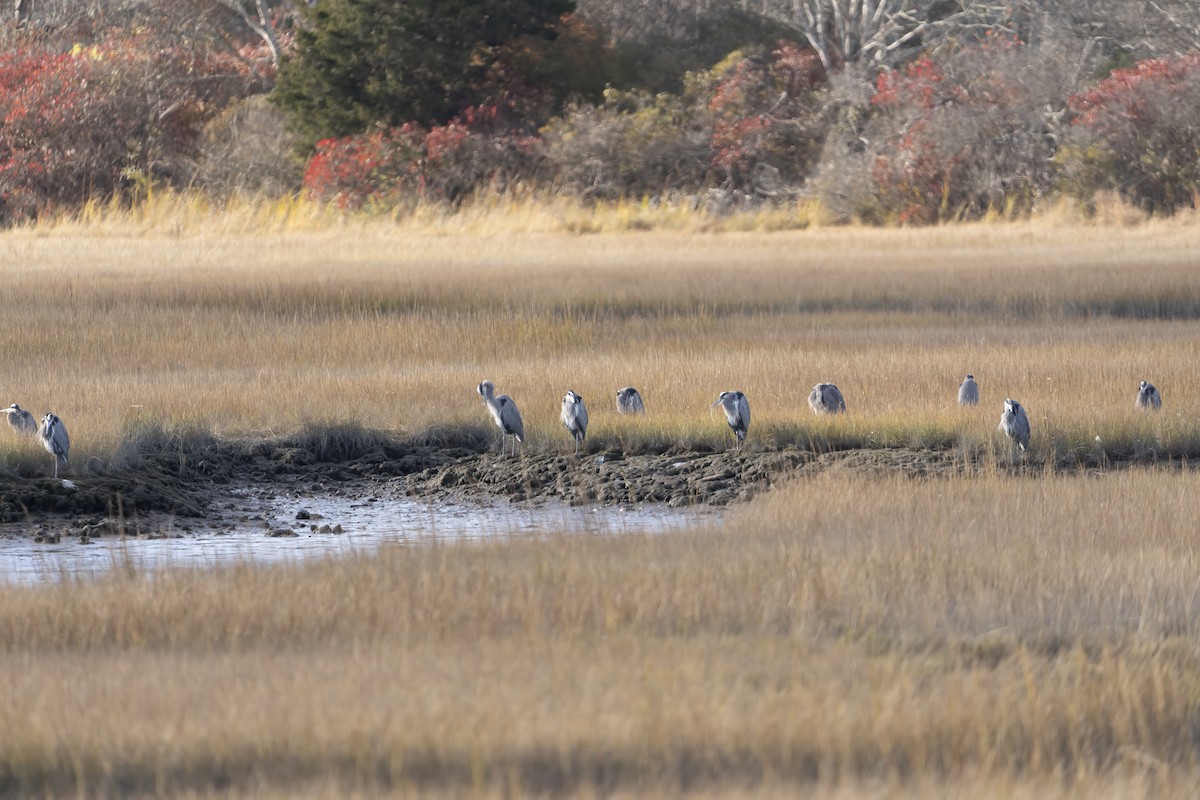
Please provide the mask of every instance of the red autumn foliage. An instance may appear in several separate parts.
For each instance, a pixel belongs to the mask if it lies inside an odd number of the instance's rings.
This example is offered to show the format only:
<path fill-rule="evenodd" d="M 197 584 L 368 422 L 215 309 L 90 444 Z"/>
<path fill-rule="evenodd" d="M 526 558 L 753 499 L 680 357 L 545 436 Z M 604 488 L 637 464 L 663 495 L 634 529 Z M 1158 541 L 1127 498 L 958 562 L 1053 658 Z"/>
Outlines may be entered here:
<path fill-rule="evenodd" d="M 1117 69 L 1091 89 L 1070 97 L 1069 107 L 1073 113 L 1072 126 L 1079 157 L 1076 189 L 1084 194 L 1109 185 L 1117 188 L 1123 195 L 1150 210 L 1169 210 L 1182 205 L 1196 205 L 1200 196 L 1200 149 L 1197 145 L 1196 131 L 1200 126 L 1200 53 L 1167 58 L 1147 59 L 1128 69 Z"/>
<path fill-rule="evenodd" d="M 1104 132 L 1128 122 L 1151 124 L 1158 123 L 1156 101 L 1164 94 L 1174 94 L 1195 83 L 1200 72 L 1200 53 L 1170 58 L 1157 58 L 1140 61 L 1133 68 L 1113 70 L 1107 78 L 1088 91 L 1072 96 L 1069 101 L 1070 108 L 1076 112 L 1074 123 Z"/>
<path fill-rule="evenodd" d="M 822 123 L 820 103 L 813 94 L 825 85 L 825 73 L 816 54 L 789 42 L 779 42 L 777 47 L 764 59 L 743 58 L 712 87 L 707 109 L 712 115 L 711 164 L 718 169 L 726 188 L 762 194 L 772 191 L 763 178 L 766 173 L 772 176 L 770 184 L 784 183 L 794 185 L 800 182 L 811 166 L 819 139 L 814 133 Z"/>
<path fill-rule="evenodd" d="M 166 46 L 146 35 L 113 36 L 89 47 L 78 46 L 65 53 L 29 47 L 0 52 L 0 219 L 18 219 L 33 216 L 44 210 L 75 205 L 94 197 L 108 197 L 144 186 L 146 182 L 177 177 L 182 158 L 193 152 L 201 125 L 235 97 L 260 86 L 245 60 Z"/>
<path fill-rule="evenodd" d="M 500 110 L 493 106 L 469 109 L 452 122 L 426 130 L 412 122 L 397 128 L 381 128 L 364 135 L 320 141 L 307 165 L 303 184 L 311 197 L 349 209 L 404 200 L 425 199 L 455 203 L 484 183 L 499 187 L 528 173 L 538 139 L 500 127 Z"/>
<path fill-rule="evenodd" d="M 145 138 L 146 112 L 130 114 L 129 102 L 114 74 L 114 62 L 97 53 L 59 54 L 18 50 L 0 54 L 0 201 L 4 217 L 27 217 L 47 206 L 80 202 L 91 196 L 111 194 L 123 181 L 122 172 L 130 164 L 129 142 Z"/>
<path fill-rule="evenodd" d="M 879 143 L 872 168 L 876 202 L 882 215 L 904 223 L 930 223 L 949 216 L 976 215 L 1006 204 L 1020 192 L 1028 204 L 1031 195 L 1042 189 L 1041 165 L 1051 156 L 1038 119 L 1045 102 L 1039 88 L 1019 80 L 1025 55 L 1018 40 L 994 35 L 984 43 L 958 52 L 939 62 L 923 55 L 898 71 L 879 75 L 872 103 L 879 111 Z"/>

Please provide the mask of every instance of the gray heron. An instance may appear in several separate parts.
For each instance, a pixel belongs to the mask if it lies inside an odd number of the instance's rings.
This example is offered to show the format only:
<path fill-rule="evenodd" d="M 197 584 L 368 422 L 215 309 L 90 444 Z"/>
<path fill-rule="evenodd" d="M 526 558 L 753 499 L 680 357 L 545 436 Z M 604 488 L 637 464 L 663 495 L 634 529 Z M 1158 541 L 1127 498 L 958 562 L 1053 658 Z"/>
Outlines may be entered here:
<path fill-rule="evenodd" d="M 750 422 L 750 410 L 747 398 L 741 391 L 725 391 L 720 394 L 717 400 L 710 408 L 722 405 L 727 421 L 735 436 L 736 442 L 736 449 L 740 450 L 740 445 L 746 435 Z"/>
<path fill-rule="evenodd" d="M 9 408 L 1 410 L 8 415 L 8 423 L 15 432 L 28 435 L 34 434 L 38 429 L 37 423 L 33 415 L 29 411 L 22 409 L 16 404 L 12 404 Z"/>
<path fill-rule="evenodd" d="M 67 431 L 60 418 L 52 413 L 48 413 L 43 417 L 38 436 L 46 450 L 54 457 L 54 477 L 58 479 L 58 469 L 60 464 L 67 464 L 70 445 Z"/>
<path fill-rule="evenodd" d="M 509 435 L 513 437 L 512 453 L 515 457 L 517 442 L 523 442 L 523 426 L 520 414 L 514 401 L 506 395 L 494 396 L 494 383 L 488 379 L 478 385 L 477 390 L 484 400 L 495 422 L 504 435 Z M 502 442 L 501 452 L 504 450 Z"/>
<path fill-rule="evenodd" d="M 1016 400 L 1006 398 L 998 429 L 1002 432 L 1019 447 L 1023 453 L 1027 450 L 1031 432 L 1029 420 L 1025 410 Z"/>
<path fill-rule="evenodd" d="M 645 413 L 645 409 L 642 399 L 636 388 L 632 387 L 624 387 L 616 392 L 616 406 L 619 414 Z"/>
<path fill-rule="evenodd" d="M 575 440 L 575 454 L 578 455 L 580 446 L 585 439 L 588 422 L 588 414 L 583 398 L 570 389 L 562 399 L 561 410 L 561 419 L 564 426 Z"/>
<path fill-rule="evenodd" d="M 1156 410 L 1161 409 L 1162 403 L 1161 395 L 1156 387 L 1142 379 L 1135 402 L 1135 408 L 1143 410 Z"/>
<path fill-rule="evenodd" d="M 844 398 L 837 386 L 831 383 L 819 383 L 813 387 L 808 399 L 809 404 L 813 412 L 818 414 L 825 413 L 829 414 L 844 413 L 846 409 Z"/>
<path fill-rule="evenodd" d="M 979 404 L 979 387 L 972 374 L 967 374 L 959 388 L 958 397 L 958 401 L 961 406 L 974 406 Z"/>

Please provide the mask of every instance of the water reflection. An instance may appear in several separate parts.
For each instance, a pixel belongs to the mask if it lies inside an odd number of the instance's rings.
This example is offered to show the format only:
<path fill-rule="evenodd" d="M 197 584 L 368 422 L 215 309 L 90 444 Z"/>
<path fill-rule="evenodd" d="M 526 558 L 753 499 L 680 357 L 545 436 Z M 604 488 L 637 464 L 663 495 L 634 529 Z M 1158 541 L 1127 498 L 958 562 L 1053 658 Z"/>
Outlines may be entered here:
<path fill-rule="evenodd" d="M 304 498 L 271 498 L 264 503 L 265 512 L 242 518 L 220 528 L 186 531 L 170 522 L 155 533 L 164 537 L 148 539 L 104 536 L 82 545 L 77 538 L 64 536 L 59 544 L 36 543 L 28 536 L 0 542 L 0 580 L 15 585 L 90 578 L 127 565 L 146 571 L 176 567 L 203 568 L 235 563 L 275 564 L 367 551 L 387 543 L 415 544 L 441 540 L 482 539 L 491 537 L 538 535 L 562 532 L 590 535 L 616 535 L 633 532 L 669 532 L 715 521 L 715 511 L 677 510 L 658 505 L 635 508 L 585 508 L 557 505 L 532 509 L 503 504 L 488 506 L 431 505 L 407 500 L 355 500 L 334 497 Z M 273 535 L 289 531 L 295 535 Z"/>

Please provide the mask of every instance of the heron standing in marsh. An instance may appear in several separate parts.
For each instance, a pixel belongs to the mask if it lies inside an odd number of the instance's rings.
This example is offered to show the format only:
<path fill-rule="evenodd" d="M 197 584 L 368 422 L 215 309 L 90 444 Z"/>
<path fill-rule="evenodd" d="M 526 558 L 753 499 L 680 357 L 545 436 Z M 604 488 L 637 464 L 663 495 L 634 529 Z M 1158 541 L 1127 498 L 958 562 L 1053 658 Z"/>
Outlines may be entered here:
<path fill-rule="evenodd" d="M 495 422 L 504 435 L 513 436 L 512 454 L 515 458 L 517 442 L 523 442 L 523 426 L 521 416 L 514 401 L 507 395 L 494 395 L 494 383 L 488 379 L 478 385 L 477 390 L 484 400 Z M 503 452 L 503 440 L 500 451 Z"/>
<path fill-rule="evenodd" d="M 972 374 L 967 374 L 959 388 L 958 397 L 958 401 L 961 406 L 974 406 L 979 404 L 979 387 Z"/>
<path fill-rule="evenodd" d="M 1031 432 L 1029 420 L 1024 408 L 1015 400 L 1009 398 L 1005 400 L 1004 407 L 998 428 L 1002 432 L 1024 453 L 1027 449 Z"/>
<path fill-rule="evenodd" d="M 1156 387 L 1142 379 L 1135 402 L 1135 408 L 1142 410 L 1161 410 L 1162 402 L 1161 396 Z"/>
<path fill-rule="evenodd" d="M 52 413 L 48 413 L 43 417 L 38 436 L 46 450 L 54 457 L 54 477 L 58 479 L 58 470 L 60 463 L 64 465 L 68 462 L 70 444 L 67 431 L 60 418 Z"/>
<path fill-rule="evenodd" d="M 645 412 L 643 401 L 637 389 L 633 387 L 625 387 L 617 391 L 616 398 L 616 404 L 618 412 L 623 415 L 626 414 L 641 413 Z"/>
<path fill-rule="evenodd" d="M 36 433 L 38 429 L 38 426 L 33 415 L 28 411 L 20 408 L 18 404 L 12 404 L 9 408 L 1 410 L 8 415 L 8 422 L 10 426 L 15 432 L 28 435 Z"/>
<path fill-rule="evenodd" d="M 741 391 L 725 391 L 720 394 L 717 400 L 711 407 L 722 406 L 728 423 L 736 438 L 735 449 L 740 450 L 740 446 L 746 435 L 750 422 L 750 410 L 747 398 Z"/>
<path fill-rule="evenodd" d="M 586 431 L 588 423 L 588 413 L 582 397 L 570 390 L 562 399 L 561 419 L 564 426 L 574 439 L 576 448 L 574 453 L 578 456 L 580 446 L 586 436 Z"/>
<path fill-rule="evenodd" d="M 837 386 L 831 383 L 819 383 L 813 387 L 808 399 L 809 405 L 813 412 L 819 414 L 824 413 L 829 414 L 844 413 L 846 409 L 844 398 Z"/>

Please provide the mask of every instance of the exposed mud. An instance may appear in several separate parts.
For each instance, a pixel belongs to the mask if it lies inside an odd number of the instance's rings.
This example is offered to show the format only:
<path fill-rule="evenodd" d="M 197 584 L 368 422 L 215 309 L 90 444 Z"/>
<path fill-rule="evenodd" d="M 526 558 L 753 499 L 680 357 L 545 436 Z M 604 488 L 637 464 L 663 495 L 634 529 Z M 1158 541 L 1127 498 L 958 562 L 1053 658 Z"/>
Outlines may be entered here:
<path fill-rule="evenodd" d="M 517 502 L 565 501 L 570 504 L 601 504 L 605 505 L 663 503 L 675 508 L 696 505 L 721 506 L 748 499 L 781 480 L 804 472 L 840 468 L 900 470 L 912 475 L 959 471 L 964 467 L 951 453 L 884 451 L 816 454 L 796 449 L 766 452 L 684 453 L 628 455 L 617 451 L 583 456 L 565 455 L 516 458 L 494 455 L 475 455 L 413 473 L 389 484 L 389 488 L 414 496 L 460 501 L 465 498 L 502 497 Z"/>
<path fill-rule="evenodd" d="M 99 536 L 128 529 L 140 519 L 169 517 L 177 528 L 230 526 L 232 520 L 271 529 L 271 522 L 254 510 L 274 497 L 412 498 L 435 504 L 467 505 L 507 501 L 523 504 L 565 503 L 571 505 L 637 506 L 653 503 L 670 507 L 719 506 L 748 499 L 783 480 L 803 474 L 834 470 L 927 476 L 959 474 L 983 469 L 979 461 L 957 450 L 861 449 L 820 453 L 794 448 L 767 451 L 626 453 L 615 449 L 581 455 L 497 455 L 486 432 L 471 429 L 427 436 L 421 441 L 402 441 L 379 432 L 347 429 L 311 432 L 277 440 L 223 441 L 203 434 L 188 442 L 150 438 L 131 445 L 120 467 L 108 466 L 81 474 L 64 473 L 72 485 L 44 476 L 0 475 L 0 536 Z M 1035 464 L 1012 469 L 1042 471 Z"/>

